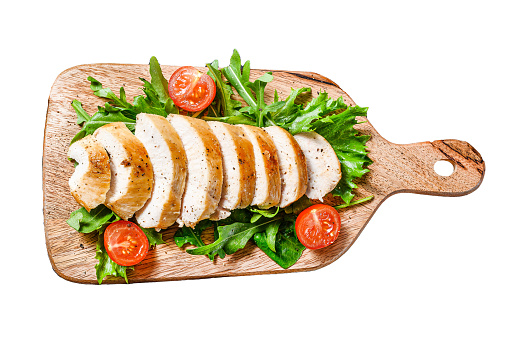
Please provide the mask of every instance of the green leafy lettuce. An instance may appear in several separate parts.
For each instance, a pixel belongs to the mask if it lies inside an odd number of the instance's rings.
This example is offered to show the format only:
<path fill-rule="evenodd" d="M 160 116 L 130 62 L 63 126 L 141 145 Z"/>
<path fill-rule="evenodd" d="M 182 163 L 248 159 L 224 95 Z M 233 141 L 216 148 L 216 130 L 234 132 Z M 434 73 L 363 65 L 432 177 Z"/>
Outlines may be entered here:
<path fill-rule="evenodd" d="M 233 254 L 240 249 L 244 248 L 249 239 L 251 239 L 254 234 L 260 232 L 265 231 L 269 225 L 281 219 L 272 219 L 270 220 L 262 219 L 254 223 L 248 223 L 236 222 L 232 224 L 218 227 L 218 238 L 211 244 L 193 249 L 188 249 L 187 252 L 193 255 L 204 255 L 211 254 L 216 255 L 222 249 L 227 254 Z"/>
<path fill-rule="evenodd" d="M 136 116 L 140 113 L 145 113 L 154 114 L 166 117 L 169 114 L 173 114 L 178 113 L 178 109 L 168 95 L 168 84 L 164 77 L 159 64 L 156 58 L 152 57 L 150 61 L 150 65 L 151 83 L 140 77 L 143 84 L 142 90 L 144 95 L 135 96 L 132 103 L 128 102 L 126 96 L 125 89 L 121 86 L 118 97 L 110 88 L 104 88 L 101 82 L 90 76 L 87 79 L 91 82 L 90 87 L 95 95 L 108 100 L 103 107 L 99 106 L 97 112 L 91 117 L 83 108 L 81 102 L 74 100 L 71 104 L 77 114 L 77 124 L 83 127 L 73 138 L 71 142 L 72 143 L 90 134 L 93 134 L 95 130 L 104 125 L 114 122 L 124 122 L 130 131 L 135 132 Z"/>
<path fill-rule="evenodd" d="M 183 247 L 187 243 L 197 247 L 192 249 L 187 249 L 188 253 L 195 255 L 207 255 L 212 261 L 217 254 L 221 259 L 227 254 L 232 254 L 245 247 L 248 241 L 253 238 L 255 242 L 267 255 L 284 268 L 291 266 L 299 259 L 305 247 L 297 240 L 294 230 L 294 222 L 297 215 L 289 214 L 279 209 L 271 211 L 252 208 L 251 209 L 235 210 L 229 218 L 218 221 L 204 220 L 198 223 L 195 228 L 183 227 L 176 232 L 174 240 L 179 247 Z M 201 238 L 202 231 L 211 226 L 215 226 L 215 242 L 205 245 Z"/>
<path fill-rule="evenodd" d="M 254 240 L 257 246 L 266 254 L 280 266 L 285 269 L 286 269 L 296 263 L 301 256 L 305 248 L 298 239 L 294 229 L 295 219 L 290 220 L 288 219 L 281 224 L 279 229 L 275 236 L 274 247 L 270 247 L 268 237 L 268 232 L 255 233 Z"/>
<path fill-rule="evenodd" d="M 221 71 L 219 70 L 218 61 L 216 60 L 206 65 L 209 68 L 208 75 L 212 77 L 215 82 L 216 86 L 216 95 L 215 99 L 216 103 L 211 105 L 216 105 L 216 109 L 212 109 L 212 115 L 216 117 L 220 117 L 220 110 L 223 116 L 231 116 L 240 115 L 239 109 L 241 108 L 241 102 L 237 101 L 231 98 L 233 94 L 232 87 L 228 83 L 223 80 Z"/>
<path fill-rule="evenodd" d="M 77 231 L 81 233 L 90 233 L 96 230 L 100 229 L 106 224 L 121 220 L 118 216 L 104 205 L 100 205 L 89 212 L 83 207 L 71 213 L 70 217 L 67 221 L 68 224 Z"/>
<path fill-rule="evenodd" d="M 332 192 L 333 195 L 340 196 L 346 204 L 350 203 L 354 196 L 352 192 L 357 186 L 352 180 L 359 178 L 370 170 L 366 166 L 372 163 L 368 155 L 366 144 L 370 137 L 369 135 L 359 135 L 357 130 L 352 127 L 358 123 L 356 117 L 367 115 L 367 108 L 356 107 L 347 107 L 342 113 L 334 115 L 328 116 L 315 122 L 313 126 L 316 132 L 323 136 L 331 145 L 340 161 L 342 174 L 341 180 Z"/>
<path fill-rule="evenodd" d="M 202 240 L 201 236 L 203 231 L 213 226 L 214 230 L 214 236 L 215 240 L 218 239 L 218 235 L 217 224 L 213 221 L 207 220 L 203 220 L 196 225 L 195 228 L 187 227 L 182 227 L 175 233 L 174 238 L 175 243 L 178 247 L 182 247 L 187 243 L 197 247 L 202 247 L 206 246 Z M 219 254 L 220 258 L 224 258 L 226 254 L 223 249 L 219 249 L 215 254 L 210 253 L 206 254 L 212 260 L 214 260 L 215 255 Z"/>

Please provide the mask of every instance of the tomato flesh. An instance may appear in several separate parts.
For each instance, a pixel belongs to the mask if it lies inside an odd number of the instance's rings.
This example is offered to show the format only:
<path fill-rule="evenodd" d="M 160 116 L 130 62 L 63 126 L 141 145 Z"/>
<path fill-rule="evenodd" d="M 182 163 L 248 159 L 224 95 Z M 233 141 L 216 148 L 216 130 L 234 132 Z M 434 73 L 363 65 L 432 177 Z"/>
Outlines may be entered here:
<path fill-rule="evenodd" d="M 104 233 L 104 243 L 107 253 L 112 260 L 119 265 L 124 266 L 132 266 L 142 261 L 148 253 L 149 247 L 148 239 L 143 231 L 135 224 L 131 222 L 122 220 L 110 224 L 106 229 Z"/>
<path fill-rule="evenodd" d="M 170 97 L 177 106 L 189 112 L 196 112 L 204 109 L 212 103 L 216 93 L 216 87 L 214 81 L 209 75 L 200 73 L 196 68 L 190 66 L 186 66 L 178 69 L 174 72 L 170 79 L 168 88 Z"/>
<path fill-rule="evenodd" d="M 297 218 L 295 226 L 297 236 L 300 242 L 306 247 L 310 249 L 317 249 L 325 247 L 333 243 L 338 237 L 341 226 L 341 221 L 340 216 L 336 209 L 328 205 L 318 204 L 319 205 L 314 205 L 302 211 Z"/>

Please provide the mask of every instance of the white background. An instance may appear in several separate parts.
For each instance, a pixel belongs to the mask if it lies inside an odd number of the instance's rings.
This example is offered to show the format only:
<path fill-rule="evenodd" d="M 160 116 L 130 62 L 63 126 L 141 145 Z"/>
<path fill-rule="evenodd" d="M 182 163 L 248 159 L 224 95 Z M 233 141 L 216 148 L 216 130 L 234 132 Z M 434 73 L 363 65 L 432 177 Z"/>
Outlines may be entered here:
<path fill-rule="evenodd" d="M 260 335 L 429 336 L 511 336 L 511 232 L 509 214 L 509 150 L 511 53 L 509 7 L 506 1 L 368 1 L 352 3 L 315 1 L 299 2 L 260 1 L 238 2 L 162 1 L 82 2 L 18 1 L 0 7 L 2 155 L 2 242 L 0 335 L 48 334 L 56 336 L 112 335 L 121 333 L 152 335 Z M 452 138 L 468 141 L 482 154 L 488 168 L 481 188 L 466 197 L 454 198 L 401 194 L 386 200 L 351 249 L 335 263 L 314 272 L 188 281 L 106 286 L 77 285 L 61 279 L 53 272 L 46 252 L 42 212 L 41 161 L 47 100 L 53 81 L 63 70 L 78 64 L 101 62 L 147 64 L 151 55 L 157 55 L 161 64 L 201 66 L 216 58 L 225 67 L 234 47 L 239 50 L 243 60 L 251 59 L 253 68 L 313 71 L 328 76 L 346 90 L 359 105 L 369 107 L 369 118 L 378 131 L 391 142 L 403 143 Z"/>

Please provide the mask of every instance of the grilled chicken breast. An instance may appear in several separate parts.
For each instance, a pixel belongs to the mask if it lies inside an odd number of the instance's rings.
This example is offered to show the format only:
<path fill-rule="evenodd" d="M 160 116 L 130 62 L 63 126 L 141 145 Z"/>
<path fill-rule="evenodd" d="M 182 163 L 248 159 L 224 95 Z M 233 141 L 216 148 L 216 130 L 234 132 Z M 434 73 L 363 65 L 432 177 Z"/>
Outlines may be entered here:
<path fill-rule="evenodd" d="M 308 175 L 308 185 L 306 195 L 311 199 L 318 199 L 322 201 L 324 196 L 333 190 L 341 179 L 341 169 L 340 162 L 334 150 L 325 138 L 315 132 L 305 132 L 294 135 L 306 158 Z"/>
<path fill-rule="evenodd" d="M 223 185 L 221 198 L 217 210 L 209 218 L 213 220 L 218 220 L 226 218 L 230 215 L 230 210 L 238 208 L 246 208 L 252 201 L 254 194 L 256 179 L 254 152 L 252 144 L 244 135 L 243 129 L 234 125 L 218 122 L 208 122 L 209 126 L 219 142 L 222 156 L 223 174 Z"/>
<path fill-rule="evenodd" d="M 79 164 L 69 180 L 69 185 L 71 193 L 77 202 L 89 211 L 104 203 L 107 193 L 110 188 L 110 184 L 111 176 L 109 158 L 107 152 L 101 145 L 92 135 L 88 135 L 72 144 L 68 151 L 68 157 L 73 159 Z"/>
<path fill-rule="evenodd" d="M 146 228 L 166 228 L 172 225 L 180 215 L 181 205 L 181 200 L 184 190 L 186 179 L 186 171 L 187 161 L 185 151 L 182 143 L 177 133 L 167 120 L 161 116 L 142 113 L 137 115 L 135 136 L 141 141 L 147 151 L 153 168 L 154 184 L 150 198 L 144 206 L 136 212 L 136 218 L 139 225 Z"/>
<path fill-rule="evenodd" d="M 102 126 L 93 133 L 96 138 L 106 150 L 110 156 L 111 184 L 104 204 L 124 220 L 128 219 L 146 203 L 150 196 L 153 184 L 153 169 L 147 152 L 143 145 L 128 129 L 123 122 L 116 122 Z"/>
<path fill-rule="evenodd" d="M 289 132 L 282 128 L 277 126 L 265 127 L 264 131 L 268 133 L 276 147 L 277 151 L 281 181 L 281 197 L 279 207 L 283 208 L 289 205 L 304 195 L 307 189 L 307 167 L 305 157 L 300 147 L 297 142 Z"/>
<path fill-rule="evenodd" d="M 251 205 L 256 205 L 261 208 L 269 208 L 279 204 L 281 196 L 281 182 L 278 159 L 277 150 L 270 136 L 260 128 L 248 125 L 239 125 L 243 130 L 243 134 L 252 143 L 255 163 L 256 178 L 254 196 Z"/>
<path fill-rule="evenodd" d="M 180 225 L 184 225 L 194 227 L 197 222 L 207 218 L 215 212 L 221 198 L 223 178 L 222 159 L 220 144 L 208 125 L 204 120 L 181 115 L 175 115 L 171 114 L 167 118 L 178 134 L 183 144 L 187 159 L 187 176 L 184 194 L 182 198 L 181 213 L 177 221 Z"/>

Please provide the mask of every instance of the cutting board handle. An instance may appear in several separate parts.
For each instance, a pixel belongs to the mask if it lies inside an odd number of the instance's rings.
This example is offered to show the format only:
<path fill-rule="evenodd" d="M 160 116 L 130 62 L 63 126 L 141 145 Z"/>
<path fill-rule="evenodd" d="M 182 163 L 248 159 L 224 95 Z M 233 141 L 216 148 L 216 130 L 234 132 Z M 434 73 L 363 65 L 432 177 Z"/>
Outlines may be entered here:
<path fill-rule="evenodd" d="M 478 188 L 483 179 L 485 171 L 485 164 L 479 152 L 467 142 L 449 139 L 402 145 L 393 144 L 395 149 L 402 155 L 393 157 L 394 163 L 388 163 L 393 172 L 393 189 L 392 194 L 403 192 L 445 196 L 462 196 L 472 192 Z M 434 167 L 436 162 L 443 160 L 450 162 L 454 167 L 453 173 L 449 176 L 442 176 L 436 173 Z"/>

